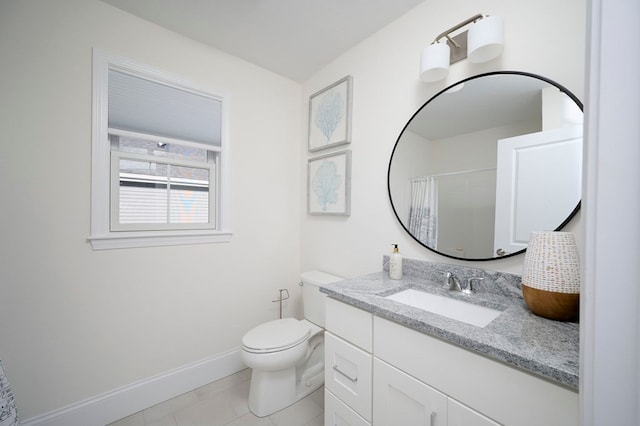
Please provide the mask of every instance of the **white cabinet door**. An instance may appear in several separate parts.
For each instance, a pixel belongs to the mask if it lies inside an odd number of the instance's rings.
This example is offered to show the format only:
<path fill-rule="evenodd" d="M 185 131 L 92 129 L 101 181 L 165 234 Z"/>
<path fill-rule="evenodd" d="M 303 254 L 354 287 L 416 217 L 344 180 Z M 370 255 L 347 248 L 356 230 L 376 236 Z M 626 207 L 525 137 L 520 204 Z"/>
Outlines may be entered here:
<path fill-rule="evenodd" d="M 582 125 L 573 127 L 569 127 L 524 135 L 498 141 L 496 191 L 494 254 L 499 250 L 507 254 L 526 248 L 530 232 L 534 230 L 555 230 L 577 205 L 581 198 L 582 154 Z"/>
<path fill-rule="evenodd" d="M 448 426 L 447 396 L 441 393 L 401 371 L 374 357 L 374 374 L 375 380 L 373 394 L 373 423 L 377 426 Z"/>
<path fill-rule="evenodd" d="M 448 403 L 448 426 L 499 426 L 499 424 L 479 413 L 453 399 L 449 398 Z"/>
<path fill-rule="evenodd" d="M 367 421 L 371 421 L 371 406 L 372 376 L 371 365 L 372 355 L 331 334 L 326 331 L 325 336 L 325 387 L 360 415 Z"/>
<path fill-rule="evenodd" d="M 326 426 L 370 426 L 370 424 L 336 397 L 329 391 L 325 388 L 325 398 L 324 407 L 325 411 L 324 424 Z"/>

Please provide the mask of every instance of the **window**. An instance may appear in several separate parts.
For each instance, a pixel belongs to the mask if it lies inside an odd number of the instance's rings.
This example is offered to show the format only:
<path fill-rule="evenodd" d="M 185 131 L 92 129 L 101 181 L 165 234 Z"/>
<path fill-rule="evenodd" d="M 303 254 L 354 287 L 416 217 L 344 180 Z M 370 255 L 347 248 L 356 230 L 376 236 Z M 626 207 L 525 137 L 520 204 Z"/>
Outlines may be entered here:
<path fill-rule="evenodd" d="M 169 141 L 148 135 L 137 134 L 110 129 L 109 134 L 111 145 L 111 163 L 110 184 L 111 206 L 110 229 L 115 231 L 151 229 L 196 229 L 201 228 L 216 229 L 216 173 L 217 151 L 186 146 L 180 141 Z"/>
<path fill-rule="evenodd" d="M 93 137 L 91 242 L 94 249 L 217 242 L 229 241 L 231 233 L 228 227 L 228 181 L 226 172 L 228 163 L 228 149 L 224 135 L 225 102 L 224 98 L 168 75 L 120 58 L 111 57 L 94 51 Z"/>

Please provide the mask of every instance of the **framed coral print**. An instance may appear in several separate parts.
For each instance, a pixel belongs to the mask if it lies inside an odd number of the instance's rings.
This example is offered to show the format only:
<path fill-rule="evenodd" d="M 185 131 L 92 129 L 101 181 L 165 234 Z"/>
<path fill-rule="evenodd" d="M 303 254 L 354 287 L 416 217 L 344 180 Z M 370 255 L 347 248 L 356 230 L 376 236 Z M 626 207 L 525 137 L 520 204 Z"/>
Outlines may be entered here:
<path fill-rule="evenodd" d="M 308 213 L 319 215 L 335 215 L 350 216 L 350 209 L 351 150 L 343 151 L 308 159 L 308 190 L 307 194 L 308 202 Z"/>
<path fill-rule="evenodd" d="M 351 118 L 352 76 L 347 76 L 311 96 L 309 104 L 309 151 L 312 152 L 350 143 L 351 135 Z"/>

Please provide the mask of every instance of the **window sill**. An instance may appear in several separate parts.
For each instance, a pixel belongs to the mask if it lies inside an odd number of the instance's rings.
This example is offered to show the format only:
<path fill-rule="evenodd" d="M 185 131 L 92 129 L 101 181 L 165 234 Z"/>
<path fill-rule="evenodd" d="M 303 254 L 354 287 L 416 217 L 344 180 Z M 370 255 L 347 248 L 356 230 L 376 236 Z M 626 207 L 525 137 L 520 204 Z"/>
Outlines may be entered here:
<path fill-rule="evenodd" d="M 93 250 L 103 250 L 114 249 L 182 245 L 220 243 L 230 242 L 232 235 L 232 231 L 160 231 L 138 232 L 115 232 L 107 234 L 97 235 L 92 235 L 88 239 L 91 243 Z"/>

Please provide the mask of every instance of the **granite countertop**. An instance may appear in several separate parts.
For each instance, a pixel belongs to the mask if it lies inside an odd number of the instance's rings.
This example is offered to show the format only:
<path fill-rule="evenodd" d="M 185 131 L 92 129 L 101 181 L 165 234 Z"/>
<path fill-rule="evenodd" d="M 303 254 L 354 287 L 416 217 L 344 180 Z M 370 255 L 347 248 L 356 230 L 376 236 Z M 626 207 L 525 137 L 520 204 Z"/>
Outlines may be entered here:
<path fill-rule="evenodd" d="M 414 273 L 423 266 L 416 263 L 402 269 L 406 271 L 402 280 L 392 280 L 385 271 L 322 286 L 321 291 L 331 297 L 428 335 L 436 337 L 464 348 L 558 383 L 574 390 L 578 390 L 579 378 L 579 323 L 553 321 L 532 314 L 527 307 L 519 290 L 519 276 L 516 283 L 505 281 L 503 274 L 468 268 L 465 272 L 457 268 L 458 277 L 469 275 L 486 277 L 474 295 L 468 295 L 449 291 L 443 286 L 444 278 L 438 278 L 444 268 L 453 271 L 449 265 L 435 264 L 431 273 Z M 483 328 L 470 325 L 384 298 L 408 287 L 458 299 L 504 311 L 501 315 Z"/>

